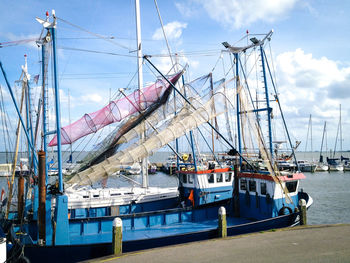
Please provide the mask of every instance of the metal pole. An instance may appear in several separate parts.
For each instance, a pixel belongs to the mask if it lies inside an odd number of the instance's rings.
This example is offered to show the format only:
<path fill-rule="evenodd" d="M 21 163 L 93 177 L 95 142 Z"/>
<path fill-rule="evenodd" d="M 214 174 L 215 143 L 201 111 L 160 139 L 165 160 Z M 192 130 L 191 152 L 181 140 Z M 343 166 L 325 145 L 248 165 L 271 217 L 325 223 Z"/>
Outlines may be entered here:
<path fill-rule="evenodd" d="M 143 86 L 143 82 L 142 55 L 141 33 L 140 16 L 140 7 L 139 0 L 135 0 L 136 25 L 137 43 L 137 56 L 138 72 L 138 76 L 139 98 L 139 102 L 142 110 L 142 102 L 141 95 L 142 97 L 141 91 Z M 142 158 L 141 168 L 142 176 L 142 187 L 146 188 L 148 185 L 147 178 L 148 180 L 148 171 L 147 167 L 148 163 L 148 158 L 144 157 L 146 158 Z M 146 140 L 145 139 L 146 126 L 144 122 L 144 129 L 141 133 L 141 138 L 142 142 Z"/>
<path fill-rule="evenodd" d="M 242 159 L 241 152 L 242 154 L 241 137 L 240 118 L 240 103 L 239 88 L 239 84 L 240 80 L 239 77 L 239 58 L 238 53 L 235 53 L 234 55 L 236 62 L 236 109 L 237 127 L 238 142 L 239 152 L 240 156 L 239 161 L 240 168 L 242 168 Z"/>
<path fill-rule="evenodd" d="M 28 121 L 29 125 L 28 129 L 29 128 L 31 138 L 33 146 L 35 146 L 34 136 L 33 129 L 32 111 L 31 102 L 31 98 L 30 93 L 31 95 L 30 89 L 31 89 L 29 84 L 29 80 L 27 78 L 27 86 L 28 104 L 28 113 L 29 119 Z M 30 159 L 30 164 L 33 164 L 34 174 L 37 174 L 37 166 L 35 162 L 33 162 L 33 155 L 37 154 L 33 151 L 32 150 L 32 155 Z"/>
<path fill-rule="evenodd" d="M 43 96 L 42 100 L 43 106 L 43 121 L 42 119 L 43 125 L 43 148 L 45 153 L 47 153 L 47 128 L 46 124 L 47 116 L 47 105 L 48 101 L 47 100 L 48 96 L 46 88 L 46 82 L 45 67 L 45 63 L 47 63 L 47 61 L 45 61 L 45 51 L 46 53 L 45 47 L 46 43 L 42 43 L 42 92 Z M 46 184 L 48 180 L 48 164 L 47 159 L 49 158 L 45 158 L 45 166 Z"/>
<path fill-rule="evenodd" d="M 59 192 L 63 193 L 63 185 L 62 166 L 62 162 L 61 141 L 61 127 L 60 106 L 60 101 L 58 84 L 57 71 L 56 47 L 56 33 L 55 26 L 54 26 L 50 28 L 50 30 L 52 37 L 53 60 L 54 85 L 55 99 L 56 123 L 57 143 L 58 172 L 59 188 Z"/>
<path fill-rule="evenodd" d="M 29 115 L 30 109 L 29 110 L 30 105 L 29 94 L 29 89 L 28 80 L 22 82 L 25 90 L 25 98 L 26 116 L 26 127 L 27 131 L 30 136 L 30 141 L 33 146 L 34 144 L 33 139 L 33 135 L 31 127 L 30 113 Z M 31 149 L 28 143 L 28 158 L 29 162 L 28 163 L 31 170 L 31 168 L 33 155 L 34 153 Z"/>
<path fill-rule="evenodd" d="M 269 141 L 269 145 L 271 157 L 272 163 L 273 161 L 273 154 L 272 137 L 271 118 L 271 111 L 270 107 L 268 91 L 267 84 L 265 67 L 264 58 L 264 54 L 262 45 L 260 45 L 260 50 L 262 65 L 263 74 L 264 84 L 265 94 L 267 111 L 268 113 L 268 129 Z"/>
<path fill-rule="evenodd" d="M 46 235 L 46 231 L 45 233 L 46 225 L 46 177 L 45 172 L 46 160 L 46 153 L 43 151 L 39 151 L 38 154 L 39 163 L 38 168 L 39 171 L 38 176 L 39 184 L 39 198 L 38 219 L 38 230 L 39 238 L 40 242 L 44 241 L 45 243 Z"/>

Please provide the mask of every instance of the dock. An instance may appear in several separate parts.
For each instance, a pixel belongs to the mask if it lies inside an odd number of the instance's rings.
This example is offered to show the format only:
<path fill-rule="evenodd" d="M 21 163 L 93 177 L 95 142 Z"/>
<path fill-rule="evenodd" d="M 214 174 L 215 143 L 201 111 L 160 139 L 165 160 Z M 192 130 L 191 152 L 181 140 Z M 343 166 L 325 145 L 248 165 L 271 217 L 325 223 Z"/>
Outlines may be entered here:
<path fill-rule="evenodd" d="M 169 263 L 176 262 L 273 262 L 350 262 L 350 224 L 337 224 L 335 225 L 323 225 L 301 226 L 238 236 L 222 238 L 158 248 L 123 254 L 120 256 L 112 256 L 86 261 L 84 262 L 90 262 L 99 263 L 106 262 L 110 263 L 117 262 L 133 263 L 140 262 L 146 263 L 151 262 L 158 263 L 165 262 Z"/>

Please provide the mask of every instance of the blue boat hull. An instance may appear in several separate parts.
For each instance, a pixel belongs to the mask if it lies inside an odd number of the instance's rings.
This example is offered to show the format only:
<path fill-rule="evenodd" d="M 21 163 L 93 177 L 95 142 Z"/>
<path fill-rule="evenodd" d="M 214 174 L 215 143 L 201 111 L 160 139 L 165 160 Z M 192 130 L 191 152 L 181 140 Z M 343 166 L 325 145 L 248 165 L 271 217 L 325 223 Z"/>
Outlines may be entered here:
<path fill-rule="evenodd" d="M 28 245 L 24 247 L 24 255 L 32 262 L 40 262 L 48 260 L 52 263 L 55 262 L 75 262 L 110 255 L 112 254 L 112 243 L 94 243 L 96 244 L 81 245 L 47 246 Z M 210 229 L 194 232 L 171 235 L 160 237 L 135 240 L 123 241 L 123 252 L 127 252 L 171 245 L 210 239 L 217 237 L 217 230 L 211 227 Z M 228 236 L 231 236 L 267 230 L 281 228 L 293 225 L 296 221 L 298 213 L 292 213 L 294 214 L 285 215 L 269 219 L 252 222 L 228 227 L 227 230 Z"/>

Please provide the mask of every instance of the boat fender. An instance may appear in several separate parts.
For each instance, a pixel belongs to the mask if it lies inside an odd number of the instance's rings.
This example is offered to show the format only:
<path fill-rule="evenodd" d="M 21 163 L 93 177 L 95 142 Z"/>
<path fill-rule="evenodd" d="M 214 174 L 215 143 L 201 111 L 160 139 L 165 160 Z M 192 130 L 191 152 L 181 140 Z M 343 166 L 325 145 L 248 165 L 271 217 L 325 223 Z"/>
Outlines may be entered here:
<path fill-rule="evenodd" d="M 284 215 L 292 214 L 292 209 L 290 207 L 284 206 L 279 210 L 278 214 L 279 216 Z M 286 210 L 287 208 L 288 212 L 287 214 L 285 210 Z"/>

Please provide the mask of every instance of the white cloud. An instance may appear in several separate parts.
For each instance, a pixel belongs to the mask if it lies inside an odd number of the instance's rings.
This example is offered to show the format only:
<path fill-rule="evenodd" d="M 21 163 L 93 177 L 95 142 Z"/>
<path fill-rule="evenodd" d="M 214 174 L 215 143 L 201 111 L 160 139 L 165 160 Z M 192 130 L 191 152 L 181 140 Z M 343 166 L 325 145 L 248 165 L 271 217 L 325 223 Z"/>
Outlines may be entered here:
<path fill-rule="evenodd" d="M 81 99 L 83 101 L 89 103 L 91 102 L 96 103 L 100 103 L 104 100 L 103 99 L 99 94 L 95 93 L 91 94 L 87 94 L 82 96 Z"/>
<path fill-rule="evenodd" d="M 342 112 L 344 131 L 348 124 L 347 120 L 350 114 L 350 106 L 348 102 L 350 97 L 349 87 L 350 85 L 350 66 L 344 66 L 338 62 L 329 59 L 325 57 L 317 58 L 313 57 L 311 53 L 305 53 L 301 48 L 294 51 L 283 53 L 277 56 L 276 61 L 277 74 L 278 79 L 280 98 L 283 110 L 288 116 L 287 121 L 292 129 L 297 132 L 300 140 L 305 138 L 309 113 L 313 115 L 314 131 L 315 137 L 320 139 L 322 135 L 322 129 L 324 121 L 327 121 L 330 130 L 329 137 L 335 137 L 339 113 L 339 104 L 342 104 Z M 333 142 L 335 138 L 330 138 Z"/>
<path fill-rule="evenodd" d="M 187 2 L 176 2 L 175 5 L 178 10 L 184 17 L 189 18 L 194 16 L 197 15 L 197 11 L 198 9 L 196 8 L 194 3 L 190 1 L 185 1 Z"/>
<path fill-rule="evenodd" d="M 244 26 L 247 26 L 257 21 L 263 21 L 272 22 L 285 16 L 288 11 L 292 9 L 298 0 L 252 0 L 248 1 L 230 0 L 231 1 L 223 0 L 194 0 L 192 1 L 203 6 L 210 18 L 219 22 L 226 26 L 231 27 L 240 28 Z M 177 3 L 176 6 L 179 11 L 185 16 L 191 16 L 195 12 L 194 7 L 187 7 L 181 3 Z"/>
<path fill-rule="evenodd" d="M 302 97 L 309 100 L 321 100 L 320 96 L 328 95 L 327 98 L 329 99 L 346 98 L 343 96 L 350 96 L 350 94 L 345 92 L 346 86 L 350 85 L 350 67 L 341 67 L 338 62 L 329 59 L 325 57 L 317 58 L 313 58 L 312 54 L 306 54 L 302 49 L 298 49 L 293 52 L 287 52 L 280 54 L 277 58 L 277 64 L 278 74 L 282 88 L 286 91 L 298 92 L 301 93 Z M 342 96 L 338 97 L 341 92 Z M 334 90 L 338 90 L 335 94 Z"/>
<path fill-rule="evenodd" d="M 187 25 L 186 23 L 182 23 L 177 21 L 174 21 L 169 23 L 164 26 L 164 30 L 166 35 L 169 40 L 179 39 L 181 37 L 183 29 L 184 29 L 188 26 Z M 162 40 L 164 37 L 163 33 L 162 28 L 158 28 L 155 32 L 152 37 L 153 40 Z"/>

